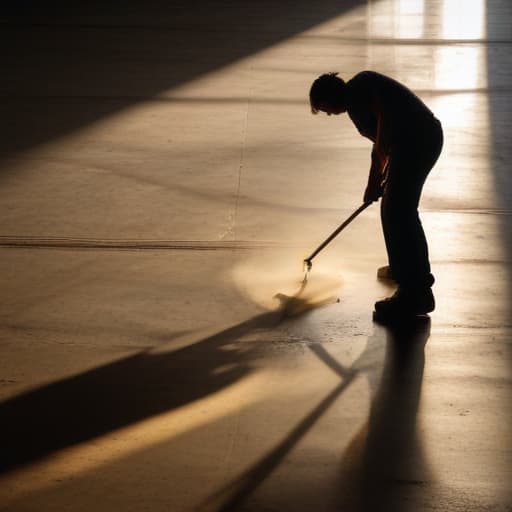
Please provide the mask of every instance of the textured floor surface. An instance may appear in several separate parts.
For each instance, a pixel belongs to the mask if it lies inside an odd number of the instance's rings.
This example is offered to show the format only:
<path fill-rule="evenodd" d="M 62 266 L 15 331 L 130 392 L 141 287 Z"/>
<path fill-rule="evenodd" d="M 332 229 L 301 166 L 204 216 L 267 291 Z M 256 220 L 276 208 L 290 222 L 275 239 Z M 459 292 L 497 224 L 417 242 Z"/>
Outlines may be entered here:
<path fill-rule="evenodd" d="M 512 275 L 512 188 L 510 131 L 512 127 L 512 4 L 506 0 L 317 0 L 240 2 L 132 0 L 118 4 L 92 1 L 83 6 L 28 2 L 1 13 L 0 50 L 4 71 L 0 86 L 0 111 L 3 122 L 0 155 L 0 511 L 310 511 L 471 512 L 512 510 Z M 381 71 L 409 85 L 431 108 L 444 126 L 445 148 L 424 189 L 420 212 L 430 245 L 437 306 L 430 320 L 391 329 L 372 323 L 373 301 L 392 292 L 391 286 L 376 280 L 376 269 L 386 262 L 377 204 L 368 209 L 316 259 L 307 287 L 291 302 L 300 287 L 303 258 L 362 202 L 372 148 L 346 117 L 311 116 L 307 97 L 311 82 L 324 71 L 338 71 L 345 79 L 366 68 Z"/>

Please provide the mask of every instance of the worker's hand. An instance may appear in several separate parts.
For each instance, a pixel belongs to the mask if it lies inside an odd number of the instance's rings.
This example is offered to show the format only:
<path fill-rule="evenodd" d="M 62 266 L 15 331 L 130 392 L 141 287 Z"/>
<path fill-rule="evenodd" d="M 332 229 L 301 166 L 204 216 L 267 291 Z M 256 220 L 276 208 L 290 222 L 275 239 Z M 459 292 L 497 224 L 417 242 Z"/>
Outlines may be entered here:
<path fill-rule="evenodd" d="M 363 198 L 364 203 L 369 203 L 378 201 L 380 197 L 382 197 L 384 190 L 383 182 L 379 182 L 371 180 L 366 188 L 364 195 L 364 200 Z"/>

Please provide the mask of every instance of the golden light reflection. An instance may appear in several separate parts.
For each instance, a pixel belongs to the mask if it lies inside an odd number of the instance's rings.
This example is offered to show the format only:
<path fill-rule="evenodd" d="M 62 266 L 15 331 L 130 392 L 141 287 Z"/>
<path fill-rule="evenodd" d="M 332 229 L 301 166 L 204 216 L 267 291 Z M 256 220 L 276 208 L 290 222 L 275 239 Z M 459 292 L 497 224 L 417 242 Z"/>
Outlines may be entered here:
<path fill-rule="evenodd" d="M 440 4 L 441 26 L 441 36 L 443 40 L 447 40 L 445 45 L 441 46 L 435 54 L 435 89 L 440 90 L 451 89 L 459 91 L 486 87 L 487 77 L 485 48 L 478 44 L 472 45 L 451 43 L 451 40 L 464 40 L 483 39 L 486 35 L 485 21 L 486 13 L 485 0 L 470 0 L 462 5 L 458 0 L 445 0 Z"/>
<path fill-rule="evenodd" d="M 486 30 L 486 4 L 485 0 L 465 0 L 462 2 L 459 0 L 444 0 L 442 4 L 441 21 L 442 37 L 446 39 L 480 39 L 485 38 Z"/>
<path fill-rule="evenodd" d="M 425 2 L 424 0 L 399 0 L 398 5 L 398 15 L 395 16 L 396 36 L 400 38 L 408 39 L 421 38 L 424 34 L 424 24 Z"/>
<path fill-rule="evenodd" d="M 378 38 L 382 37 L 387 38 L 414 39 L 423 37 L 424 32 L 425 0 L 394 0 L 390 1 L 370 2 L 369 1 L 367 11 L 369 32 L 368 36 Z"/>
<path fill-rule="evenodd" d="M 436 50 L 435 57 L 435 88 L 442 91 L 451 90 L 457 92 L 466 91 L 476 92 L 475 89 L 481 89 L 485 88 L 487 84 L 486 63 L 486 56 L 485 49 L 479 45 L 471 46 L 447 45 Z"/>
<path fill-rule="evenodd" d="M 429 189 L 446 205 L 456 209 L 470 203 L 472 207 L 484 205 L 493 194 L 492 179 L 486 147 L 488 140 L 488 102 L 486 94 L 487 82 L 486 48 L 480 44 L 462 44 L 451 42 L 452 39 L 477 39 L 485 37 L 485 2 L 481 0 L 472 0 L 464 4 L 462 11 L 460 1 L 446 0 L 439 5 L 441 20 L 441 36 L 449 41 L 437 48 L 434 53 L 433 90 L 440 93 L 431 99 L 431 107 L 443 124 L 445 135 L 445 145 L 439 166 L 445 166 L 441 173 L 434 172 L 429 182 Z M 461 186 L 464 182 L 464 194 L 461 196 Z"/>
<path fill-rule="evenodd" d="M 0 487 L 12 487 L 9 499 L 13 501 L 27 493 L 45 489 L 62 480 L 79 477 L 104 465 L 108 465 L 148 449 L 161 443 L 167 443 L 189 432 L 206 427 L 211 423 L 236 414 L 249 405 L 253 406 L 263 400 L 270 393 L 265 384 L 268 380 L 267 372 L 258 372 L 242 380 L 235 386 L 230 387 L 172 411 L 157 415 L 97 438 L 92 442 L 85 443 L 62 450 L 49 458 L 14 471 L 2 477 Z M 21 480 L 22 476 L 22 485 L 14 485 Z"/>

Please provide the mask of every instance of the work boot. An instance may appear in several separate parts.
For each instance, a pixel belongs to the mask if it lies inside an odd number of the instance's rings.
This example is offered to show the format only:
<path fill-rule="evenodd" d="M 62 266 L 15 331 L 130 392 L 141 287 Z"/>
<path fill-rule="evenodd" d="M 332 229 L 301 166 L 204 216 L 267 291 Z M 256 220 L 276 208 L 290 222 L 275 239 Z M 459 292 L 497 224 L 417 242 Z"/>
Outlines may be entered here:
<path fill-rule="evenodd" d="M 376 318 L 384 320 L 391 319 L 409 318 L 414 316 L 425 315 L 435 309 L 435 300 L 431 288 L 426 288 L 407 290 L 401 287 L 399 287 L 393 296 L 376 302 L 375 307 Z"/>
<path fill-rule="evenodd" d="M 377 278 L 380 280 L 392 281 L 394 282 L 395 281 L 389 265 L 387 265 L 382 267 L 378 268 L 377 273 Z"/>

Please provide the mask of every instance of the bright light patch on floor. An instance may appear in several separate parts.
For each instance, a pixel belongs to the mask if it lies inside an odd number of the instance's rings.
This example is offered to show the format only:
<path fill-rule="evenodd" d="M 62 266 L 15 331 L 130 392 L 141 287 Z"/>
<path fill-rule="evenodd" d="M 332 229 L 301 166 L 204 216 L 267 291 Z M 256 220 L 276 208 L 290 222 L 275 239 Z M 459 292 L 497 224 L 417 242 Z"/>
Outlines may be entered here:
<path fill-rule="evenodd" d="M 368 2 L 367 6 L 368 32 L 368 36 L 377 38 L 380 37 L 388 38 L 411 39 L 423 38 L 424 30 L 425 0 L 392 0 L 390 1 Z"/>
<path fill-rule="evenodd" d="M 466 0 L 462 2 L 459 0 L 444 0 L 442 3 L 442 18 L 441 25 L 443 38 L 450 39 L 480 39 L 485 38 L 486 32 L 485 22 L 486 20 L 486 13 L 485 0 Z"/>
<path fill-rule="evenodd" d="M 406 39 L 411 38 L 421 38 L 424 34 L 424 26 L 425 20 L 424 18 L 425 4 L 424 0 L 399 0 L 398 7 L 398 15 L 396 18 L 397 29 L 396 34 L 397 37 Z"/>
<path fill-rule="evenodd" d="M 489 106 L 486 94 L 487 84 L 487 65 L 485 48 L 479 44 L 449 44 L 436 49 L 433 73 L 433 89 L 441 93 L 432 98 L 431 106 L 443 125 L 445 136 L 444 149 L 439 166 L 443 166 L 441 173 L 429 181 L 429 189 L 446 203 L 452 201 L 453 207 L 457 207 L 458 203 L 471 204 L 476 208 L 493 201 L 494 193 L 493 177 L 490 165 L 488 149 L 489 139 Z M 458 1 L 446 0 L 441 7 L 441 24 L 443 38 L 478 38 L 485 37 L 485 7 L 482 1 L 471 1 L 465 4 L 462 12 Z M 460 27 L 464 27 L 465 32 L 460 32 Z M 437 190 L 430 188 L 435 183 Z"/>
<path fill-rule="evenodd" d="M 211 423 L 231 415 L 237 414 L 249 404 L 253 406 L 264 398 L 268 391 L 264 384 L 268 378 L 264 372 L 259 372 L 242 380 L 235 386 L 229 387 L 220 392 L 211 394 L 207 397 L 188 404 L 173 411 L 153 416 L 137 423 L 118 429 L 96 439 L 92 442 L 83 443 L 60 451 L 43 460 L 12 472 L 2 478 L 2 486 L 13 486 L 10 497 L 13 501 L 27 493 L 45 489 L 52 485 L 48 482 L 58 482 L 80 477 L 101 467 L 143 452 L 153 446 L 167 443 L 197 429 L 205 428 Z"/>

